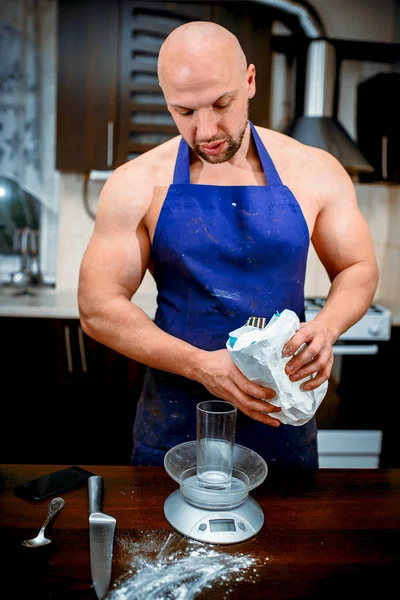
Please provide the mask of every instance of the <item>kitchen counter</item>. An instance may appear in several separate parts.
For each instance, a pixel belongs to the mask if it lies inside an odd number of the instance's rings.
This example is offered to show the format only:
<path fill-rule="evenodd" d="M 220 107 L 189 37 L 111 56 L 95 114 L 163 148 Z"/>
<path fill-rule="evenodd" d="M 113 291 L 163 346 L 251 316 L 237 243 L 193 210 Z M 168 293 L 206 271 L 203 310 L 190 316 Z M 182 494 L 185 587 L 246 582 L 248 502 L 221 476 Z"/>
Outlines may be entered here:
<path fill-rule="evenodd" d="M 64 318 L 79 319 L 79 314 L 76 290 L 65 290 L 59 291 L 53 288 L 49 287 L 30 288 L 30 294 L 16 295 L 17 291 L 13 288 L 9 286 L 4 286 L 0 288 L 0 316 L 12 317 L 55 318 Z M 156 307 L 156 297 L 154 293 L 138 290 L 133 299 L 133 300 L 149 317 L 154 318 Z"/>
<path fill-rule="evenodd" d="M 2 286 L 0 289 L 0 316 L 64 318 L 79 318 L 77 298 L 77 294 L 76 290 L 65 290 L 59 291 L 53 288 L 30 288 L 31 295 L 16 295 L 16 290 L 9 286 Z M 151 318 L 154 318 L 156 307 L 156 291 L 140 288 L 131 300 L 136 304 Z M 380 304 L 392 310 L 392 320 L 393 326 L 400 326 L 400 302 L 398 303 L 382 300 L 378 300 L 374 302 Z"/>
<path fill-rule="evenodd" d="M 164 517 L 163 506 L 167 496 L 178 487 L 162 467 L 82 466 L 104 478 L 104 512 L 117 518 L 111 584 L 107 598 L 120 600 L 177 599 L 183 600 L 216 599 L 328 599 L 348 597 L 352 592 L 364 600 L 380 598 L 385 590 L 397 590 L 400 561 L 400 470 L 364 469 L 331 469 L 288 471 L 281 475 L 271 470 L 262 485 L 251 492 L 251 496 L 261 505 L 265 519 L 263 527 L 257 536 L 240 544 L 225 546 L 214 546 L 187 539 L 172 529 Z M 30 479 L 61 469 L 64 465 L 0 465 L 0 525 L 2 537 L 2 588 L 4 597 L 95 600 L 95 594 L 91 584 L 88 537 L 88 503 L 86 487 L 61 494 L 66 506 L 45 531 L 53 543 L 41 548 L 24 548 L 21 541 L 37 534 L 45 518 L 49 499 L 33 502 L 13 496 L 13 487 Z"/>

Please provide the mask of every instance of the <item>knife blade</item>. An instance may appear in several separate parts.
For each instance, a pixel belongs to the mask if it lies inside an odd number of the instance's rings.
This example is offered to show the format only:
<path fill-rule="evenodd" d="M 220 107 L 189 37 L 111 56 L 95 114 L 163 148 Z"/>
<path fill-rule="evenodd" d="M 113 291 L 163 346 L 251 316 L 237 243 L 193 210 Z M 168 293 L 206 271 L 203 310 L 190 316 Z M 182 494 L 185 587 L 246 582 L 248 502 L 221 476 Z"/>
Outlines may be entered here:
<path fill-rule="evenodd" d="M 98 599 L 101 600 L 107 595 L 111 579 L 113 550 L 114 537 L 116 526 L 116 519 L 113 517 L 102 512 L 104 481 L 102 477 L 98 476 L 92 476 L 88 478 L 89 524 L 90 563 L 91 569 L 92 583 Z"/>

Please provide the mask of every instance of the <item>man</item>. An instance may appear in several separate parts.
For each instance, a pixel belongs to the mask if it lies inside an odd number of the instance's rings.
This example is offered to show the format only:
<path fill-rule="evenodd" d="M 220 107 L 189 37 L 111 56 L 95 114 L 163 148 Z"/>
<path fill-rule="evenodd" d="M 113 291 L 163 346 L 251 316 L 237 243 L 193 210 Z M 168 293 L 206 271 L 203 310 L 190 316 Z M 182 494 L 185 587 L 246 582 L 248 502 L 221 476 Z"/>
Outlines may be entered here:
<path fill-rule="evenodd" d="M 158 77 L 170 112 L 181 134 L 116 169 L 107 181 L 100 196 L 95 228 L 81 264 L 79 291 L 80 316 L 83 329 L 90 337 L 147 366 L 142 394 L 137 405 L 132 465 L 162 465 L 166 450 L 196 436 L 195 417 L 197 402 L 214 396 L 235 404 L 239 408 L 236 441 L 253 449 L 268 461 L 291 466 L 318 467 L 315 418 L 300 427 L 281 424 L 273 415 L 280 409 L 268 402 L 276 393 L 249 381 L 234 364 L 225 345 L 229 332 L 240 326 L 252 315 L 268 318 L 287 307 L 299 315 L 301 327 L 283 349 L 283 356 L 292 356 L 285 369 L 292 382 L 313 375 L 303 389 L 314 390 L 329 378 L 333 362 L 332 346 L 339 336 L 363 316 L 372 301 L 379 278 L 369 229 L 358 207 L 354 187 L 347 173 L 331 155 L 248 121 L 248 105 L 255 92 L 255 66 L 248 64 L 236 36 L 220 26 L 210 22 L 192 22 L 176 28 L 164 42 L 159 52 Z M 332 282 L 326 305 L 311 322 L 304 322 L 304 283 L 310 238 Z M 148 269 L 152 272 L 158 287 L 158 306 L 154 323 L 134 302 L 134 294 Z M 304 342 L 304 350 L 293 356 Z"/>

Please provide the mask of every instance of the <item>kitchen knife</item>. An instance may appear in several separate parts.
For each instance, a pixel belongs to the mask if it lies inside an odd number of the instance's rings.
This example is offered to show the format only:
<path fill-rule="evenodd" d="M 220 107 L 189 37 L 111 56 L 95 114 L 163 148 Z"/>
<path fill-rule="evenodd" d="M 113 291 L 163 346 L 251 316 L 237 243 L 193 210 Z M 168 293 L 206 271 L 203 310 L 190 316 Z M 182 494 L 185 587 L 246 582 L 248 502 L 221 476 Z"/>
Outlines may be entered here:
<path fill-rule="evenodd" d="M 98 599 L 101 600 L 106 596 L 110 584 L 112 568 L 113 544 L 116 525 L 116 518 L 102 513 L 102 509 L 104 482 L 103 478 L 99 476 L 92 476 L 88 478 L 89 524 L 90 561 L 93 586 Z"/>

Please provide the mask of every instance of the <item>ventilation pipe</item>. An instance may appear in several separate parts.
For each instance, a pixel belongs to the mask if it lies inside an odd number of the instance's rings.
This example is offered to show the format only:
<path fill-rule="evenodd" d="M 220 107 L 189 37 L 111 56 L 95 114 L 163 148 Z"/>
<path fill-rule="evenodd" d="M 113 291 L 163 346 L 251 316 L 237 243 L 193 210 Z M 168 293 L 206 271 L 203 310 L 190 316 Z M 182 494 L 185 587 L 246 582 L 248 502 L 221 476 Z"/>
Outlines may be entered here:
<path fill-rule="evenodd" d="M 317 14 L 313 15 L 308 8 L 299 2 L 288 0 L 255 0 L 258 2 L 296 17 L 305 35 L 311 40 L 308 47 L 306 69 L 305 104 L 303 116 L 294 118 L 284 133 L 305 144 L 324 149 L 335 157 L 350 174 L 357 174 L 363 172 L 373 172 L 373 168 L 368 162 L 355 142 L 348 134 L 343 127 L 333 115 L 336 72 L 336 52 L 334 46 L 326 37 L 326 31 Z"/>

